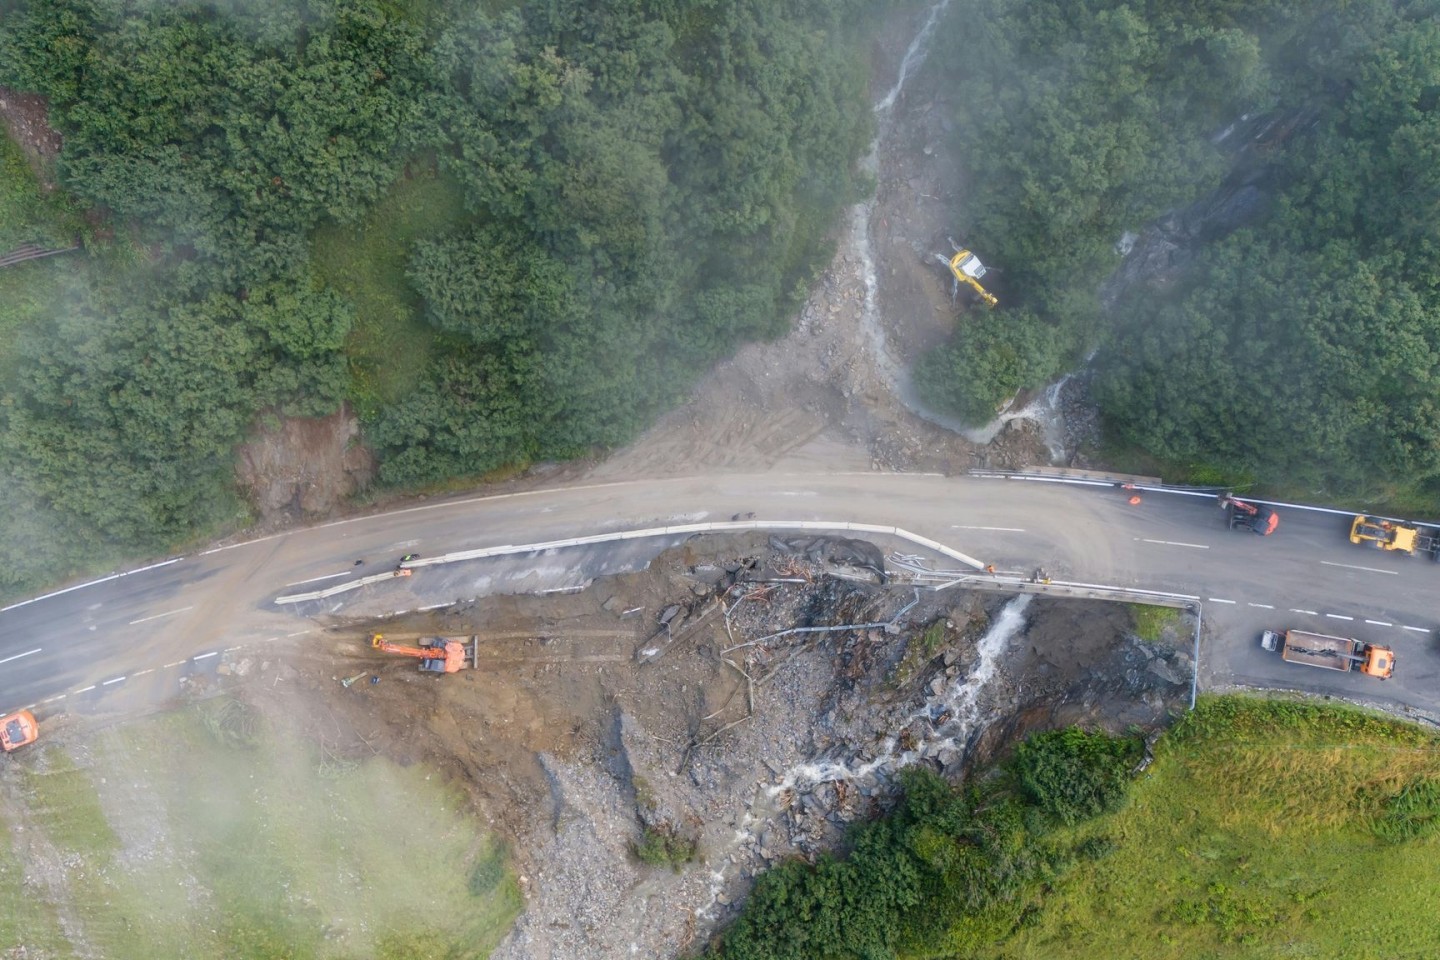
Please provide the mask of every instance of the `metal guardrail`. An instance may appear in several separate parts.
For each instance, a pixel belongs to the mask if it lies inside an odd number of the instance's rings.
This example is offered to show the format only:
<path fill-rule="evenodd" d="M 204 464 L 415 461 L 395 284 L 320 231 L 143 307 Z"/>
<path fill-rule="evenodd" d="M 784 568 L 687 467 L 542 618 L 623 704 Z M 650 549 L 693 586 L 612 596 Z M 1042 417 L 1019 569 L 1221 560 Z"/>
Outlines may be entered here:
<path fill-rule="evenodd" d="M 966 475 L 979 479 L 1000 479 L 1102 487 L 1119 487 L 1127 484 L 1137 491 L 1214 499 L 1222 488 L 1199 488 L 1164 484 L 1159 478 L 1137 477 L 1121 474 L 1104 474 L 1092 471 L 1038 468 L 1021 471 L 1003 471 L 972 469 Z M 1440 528 L 1440 520 L 1420 520 L 1351 509 L 1340 509 L 1300 503 L 1262 499 L 1246 495 L 1239 497 L 1246 502 L 1281 508 L 1349 517 L 1364 515 L 1405 525 Z"/>
<path fill-rule="evenodd" d="M 280 605 L 324 599 L 422 567 L 620 541 L 732 531 L 767 530 L 843 531 L 894 536 L 926 548 L 978 570 L 985 570 L 985 563 L 938 542 L 898 527 L 840 521 L 778 521 L 748 520 L 675 525 L 527 544 L 481 548 L 403 562 L 395 572 L 349 581 L 320 590 L 277 597 L 273 602 Z"/>

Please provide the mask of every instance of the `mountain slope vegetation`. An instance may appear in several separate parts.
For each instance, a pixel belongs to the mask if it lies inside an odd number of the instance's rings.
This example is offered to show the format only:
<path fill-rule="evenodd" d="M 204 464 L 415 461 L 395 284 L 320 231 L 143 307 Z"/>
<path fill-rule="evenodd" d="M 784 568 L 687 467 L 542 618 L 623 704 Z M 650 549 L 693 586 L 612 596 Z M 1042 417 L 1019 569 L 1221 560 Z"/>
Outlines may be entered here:
<path fill-rule="evenodd" d="M 966 236 L 1003 273 L 1004 310 L 984 323 L 964 323 L 951 343 L 923 359 L 916 377 L 930 401 L 982 422 L 1010 395 L 1079 365 L 1097 347 L 1095 392 L 1115 442 L 1149 453 L 1172 474 L 1250 480 L 1333 494 L 1404 497 L 1435 490 L 1440 473 L 1440 311 L 1435 270 L 1437 186 L 1433 153 L 1440 100 L 1440 6 L 1427 0 L 1181 4 L 1163 0 L 1088 0 L 1078 3 L 983 0 L 959 14 L 973 39 L 943 65 L 950 87 L 966 90 L 955 135 L 968 173 L 979 186 L 966 203 Z M 1117 240 L 1163 215 L 1209 199 L 1221 212 L 1200 215 L 1162 283 L 1132 283 L 1103 316 L 1097 289 L 1120 262 Z"/>
<path fill-rule="evenodd" d="M 262 413 L 321 414 L 353 401 L 388 484 L 424 484 L 622 442 L 678 397 L 706 366 L 744 340 L 778 335 L 820 264 L 839 208 L 859 195 L 851 167 L 869 136 L 861 23 L 877 2 L 648 0 L 484 4 L 325 0 L 290 3 L 113 3 L 102 0 L 0 0 L 0 84 L 48 97 L 51 121 L 65 139 L 57 170 L 63 190 L 105 227 L 86 231 L 89 245 L 131 244 L 138 263 L 98 256 L 70 271 L 54 306 L 18 329 L 0 390 L 0 478 L 14 507 L 0 522 L 0 590 L 37 583 L 106 550 L 153 551 L 208 534 L 244 515 L 232 480 L 233 449 Z M 457 199 L 426 231 L 408 225 L 391 240 L 404 260 L 387 276 L 391 318 L 349 298 L 361 286 L 333 270 L 346 234 L 417 169 L 434 171 Z M 387 323 L 401 336 L 424 326 L 399 378 L 381 371 Z"/>

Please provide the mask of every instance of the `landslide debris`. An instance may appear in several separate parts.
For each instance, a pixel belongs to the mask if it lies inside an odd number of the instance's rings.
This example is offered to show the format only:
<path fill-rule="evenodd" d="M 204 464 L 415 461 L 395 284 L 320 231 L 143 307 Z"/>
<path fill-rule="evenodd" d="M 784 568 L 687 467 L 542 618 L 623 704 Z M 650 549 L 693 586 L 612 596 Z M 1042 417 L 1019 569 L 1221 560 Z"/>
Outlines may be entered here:
<path fill-rule="evenodd" d="M 885 809 L 900 765 L 921 762 L 951 776 L 995 754 L 1027 730 L 1076 721 L 1113 729 L 1158 725 L 1188 698 L 1190 661 L 1167 643 L 1147 645 L 1130 636 L 1127 608 L 1095 601 L 1027 600 L 917 588 L 886 573 L 878 547 L 862 541 L 750 534 L 698 537 L 663 554 L 644 571 L 602 580 L 575 594 L 501 597 L 381 623 L 333 624 L 319 640 L 291 650 L 266 672 L 229 670 L 225 682 L 276 721 L 309 731 L 329 757 L 384 755 L 434 766 L 468 793 L 477 811 L 509 839 L 528 909 L 495 958 L 673 956 L 713 933 L 742 901 L 757 871 L 787 856 L 813 857 L 840 844 L 847 824 Z M 371 629 L 398 640 L 435 634 L 478 637 L 480 669 L 447 676 L 421 675 L 413 660 L 376 653 L 367 644 Z"/>

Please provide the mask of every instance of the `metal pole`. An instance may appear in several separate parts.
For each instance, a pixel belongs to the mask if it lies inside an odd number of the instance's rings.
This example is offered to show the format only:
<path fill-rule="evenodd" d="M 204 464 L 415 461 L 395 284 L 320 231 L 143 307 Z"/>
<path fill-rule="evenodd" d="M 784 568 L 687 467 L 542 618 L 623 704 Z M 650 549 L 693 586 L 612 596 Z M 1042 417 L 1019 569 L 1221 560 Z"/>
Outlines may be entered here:
<path fill-rule="evenodd" d="M 1196 602 L 1193 607 L 1196 617 L 1196 622 L 1193 646 L 1193 662 L 1190 707 L 1191 712 L 1195 709 L 1198 695 L 1198 681 L 1200 650 L 1200 638 L 1203 618 L 1202 613 L 1202 603 Z"/>

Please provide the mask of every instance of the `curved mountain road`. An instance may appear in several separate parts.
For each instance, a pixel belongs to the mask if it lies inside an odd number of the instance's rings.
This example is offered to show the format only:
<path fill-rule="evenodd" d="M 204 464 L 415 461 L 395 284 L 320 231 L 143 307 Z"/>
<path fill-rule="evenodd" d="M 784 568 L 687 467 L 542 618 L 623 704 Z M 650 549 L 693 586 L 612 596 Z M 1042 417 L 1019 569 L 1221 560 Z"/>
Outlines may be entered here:
<path fill-rule="evenodd" d="M 1371 699 L 1434 713 L 1439 705 L 1436 598 L 1440 564 L 1349 545 L 1345 518 L 1286 510 L 1278 534 L 1267 539 L 1227 530 L 1222 512 L 1208 499 L 1149 493 L 1135 506 L 1117 489 L 927 475 L 859 473 L 726 475 L 585 485 L 421 504 L 228 546 L 0 610 L 0 709 L 38 703 L 38 710 L 119 710 L 172 697 L 179 673 L 211 670 L 224 650 L 300 642 L 320 629 L 313 617 L 437 606 L 492 593 L 562 586 L 642 564 L 666 545 L 661 540 L 627 541 L 530 556 L 421 568 L 414 576 L 369 586 L 324 603 L 277 607 L 273 598 L 389 569 L 404 552 L 426 555 L 756 514 L 756 519 L 861 522 L 906 528 L 1006 570 L 1028 572 L 1041 565 L 1055 578 L 1200 596 L 1213 638 L 1202 654 L 1202 685 L 1248 683 Z M 1397 650 L 1397 674 L 1388 682 L 1288 665 L 1258 649 L 1257 633 L 1264 628 L 1298 627 L 1387 643 Z"/>

